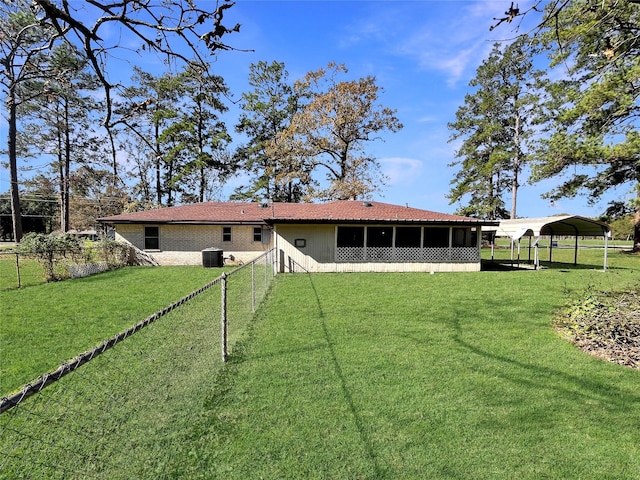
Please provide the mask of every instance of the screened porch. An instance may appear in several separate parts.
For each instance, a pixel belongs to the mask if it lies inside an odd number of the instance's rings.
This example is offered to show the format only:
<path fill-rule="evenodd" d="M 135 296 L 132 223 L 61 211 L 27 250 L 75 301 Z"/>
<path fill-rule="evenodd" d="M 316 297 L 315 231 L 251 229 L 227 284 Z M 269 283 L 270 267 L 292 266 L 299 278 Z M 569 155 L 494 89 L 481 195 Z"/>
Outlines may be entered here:
<path fill-rule="evenodd" d="M 418 263 L 475 262 L 481 261 L 476 227 L 420 226 L 337 226 L 336 262 L 373 262 Z"/>

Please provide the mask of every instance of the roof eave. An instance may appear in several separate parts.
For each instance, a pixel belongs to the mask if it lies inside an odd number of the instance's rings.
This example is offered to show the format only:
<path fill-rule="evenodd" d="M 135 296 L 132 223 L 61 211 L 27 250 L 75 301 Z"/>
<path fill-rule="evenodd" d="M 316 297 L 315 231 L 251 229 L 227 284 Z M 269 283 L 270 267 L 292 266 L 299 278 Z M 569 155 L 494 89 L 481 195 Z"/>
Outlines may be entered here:
<path fill-rule="evenodd" d="M 424 225 L 449 225 L 453 224 L 471 226 L 498 226 L 500 222 L 466 219 L 397 219 L 362 219 L 342 218 L 320 219 L 306 219 L 284 218 L 268 218 L 264 221 L 269 224 L 373 224 L 401 224 Z"/>

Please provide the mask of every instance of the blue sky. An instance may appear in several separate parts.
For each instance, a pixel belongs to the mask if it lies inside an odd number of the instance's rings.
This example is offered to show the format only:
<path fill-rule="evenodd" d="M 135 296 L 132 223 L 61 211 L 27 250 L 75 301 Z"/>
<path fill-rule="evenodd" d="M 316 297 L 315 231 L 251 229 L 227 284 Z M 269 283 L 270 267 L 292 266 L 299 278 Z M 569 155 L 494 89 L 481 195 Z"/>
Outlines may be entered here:
<path fill-rule="evenodd" d="M 448 165 L 455 160 L 456 143 L 448 143 L 451 132 L 446 125 L 455 119 L 455 113 L 469 90 L 468 84 L 495 42 L 512 38 L 517 34 L 513 25 L 504 25 L 490 33 L 489 27 L 510 5 L 510 0 L 387 0 L 383 1 L 237 0 L 235 7 L 226 11 L 224 25 L 241 24 L 240 33 L 233 33 L 224 39 L 234 47 L 252 52 L 229 51 L 219 53 L 211 71 L 225 78 L 233 98 L 239 100 L 242 93 L 250 90 L 247 80 L 250 64 L 260 61 L 284 63 L 292 81 L 331 62 L 344 63 L 349 70 L 344 80 L 372 75 L 383 90 L 378 102 L 394 110 L 404 127 L 399 133 L 384 133 L 382 139 L 366 146 L 366 153 L 378 159 L 390 182 L 370 199 L 437 211 L 451 213 L 457 208 L 445 198 L 456 170 Z M 550 203 L 539 196 L 554 186 L 553 181 L 535 185 L 522 184 L 519 195 L 517 216 L 537 217 L 564 213 L 596 217 L 606 209 L 606 201 L 590 207 L 584 197 Z M 129 77 L 130 65 L 115 62 L 109 63 L 109 75 L 112 80 L 119 76 Z M 157 74 L 161 62 L 148 56 L 134 59 L 134 63 Z M 230 134 L 239 116 L 239 109 L 233 104 L 225 118 Z M 231 180 L 219 198 L 225 200 L 236 186 L 247 180 L 240 176 Z M 8 191 L 8 172 L 0 175 L 0 191 Z M 198 0 L 198 5 L 215 7 L 215 0 Z M 519 6 L 523 11 L 532 0 L 522 0 Z M 510 206 L 511 198 L 505 198 L 506 205 Z M 0 126 L 6 132 L 4 120 Z"/>
<path fill-rule="evenodd" d="M 455 113 L 469 91 L 468 85 L 495 42 L 512 38 L 516 33 L 515 26 L 505 24 L 492 32 L 488 29 L 510 5 L 510 1 L 500 0 L 324 1 L 304 0 L 290 1 L 239 0 L 229 12 L 229 23 L 241 23 L 240 33 L 228 37 L 234 47 L 256 50 L 250 53 L 222 52 L 212 70 L 223 75 L 235 96 L 249 90 L 247 79 L 250 64 L 263 60 L 284 62 L 291 79 L 299 78 L 309 71 L 324 67 L 331 61 L 346 64 L 351 79 L 373 74 L 383 91 L 379 103 L 395 110 L 404 127 L 399 133 L 384 133 L 383 140 L 369 144 L 367 152 L 379 160 L 390 182 L 371 199 L 443 212 L 452 212 L 457 208 L 445 198 L 456 170 L 448 165 L 455 160 L 456 143 L 448 143 L 451 132 L 446 125 L 455 119 Z M 606 201 L 590 207 L 584 197 L 551 203 L 539 196 L 554 186 L 554 181 L 536 185 L 523 184 L 520 189 L 517 215 L 533 217 L 567 213 L 595 217 L 606 209 Z M 520 1 L 523 11 L 530 2 Z M 505 202 L 508 207 L 512 199 L 506 197 Z"/>

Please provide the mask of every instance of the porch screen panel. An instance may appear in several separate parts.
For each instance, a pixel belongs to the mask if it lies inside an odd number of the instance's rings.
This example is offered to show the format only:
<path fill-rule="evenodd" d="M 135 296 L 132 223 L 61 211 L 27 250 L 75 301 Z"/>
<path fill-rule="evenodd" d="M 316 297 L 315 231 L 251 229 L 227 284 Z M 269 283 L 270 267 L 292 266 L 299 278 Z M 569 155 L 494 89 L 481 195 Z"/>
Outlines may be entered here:
<path fill-rule="evenodd" d="M 449 228 L 444 228 L 430 227 L 424 229 L 424 248 L 444 248 L 449 247 Z"/>
<path fill-rule="evenodd" d="M 453 247 L 469 247 L 475 245 L 475 241 L 477 241 L 477 238 L 473 238 L 471 228 L 453 228 Z"/>
<path fill-rule="evenodd" d="M 364 227 L 345 227 L 339 226 L 337 236 L 337 247 L 364 247 Z"/>
<path fill-rule="evenodd" d="M 346 262 L 360 262 L 364 260 L 364 245 L 365 231 L 364 227 L 338 226 L 337 233 L 337 239 L 336 260 Z"/>
<path fill-rule="evenodd" d="M 421 262 L 423 258 L 421 244 L 421 227 L 396 227 L 395 238 L 395 244 L 394 261 L 399 262 Z"/>
<path fill-rule="evenodd" d="M 395 246 L 401 248 L 413 248 L 420 247 L 421 234 L 420 227 L 396 227 L 396 237 Z"/>
<path fill-rule="evenodd" d="M 372 262 L 388 262 L 393 261 L 393 227 L 367 227 L 366 252 L 366 260 Z"/>
<path fill-rule="evenodd" d="M 392 247 L 393 243 L 393 227 L 368 227 L 367 232 L 367 247 Z"/>

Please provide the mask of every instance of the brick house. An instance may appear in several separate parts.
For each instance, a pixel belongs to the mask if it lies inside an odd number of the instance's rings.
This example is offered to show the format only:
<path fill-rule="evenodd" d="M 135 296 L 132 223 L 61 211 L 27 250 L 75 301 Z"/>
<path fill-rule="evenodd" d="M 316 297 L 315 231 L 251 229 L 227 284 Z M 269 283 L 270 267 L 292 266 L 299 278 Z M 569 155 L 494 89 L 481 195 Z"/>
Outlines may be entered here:
<path fill-rule="evenodd" d="M 480 271 L 480 247 L 482 226 L 498 225 L 494 222 L 372 201 L 334 201 L 322 204 L 254 203 L 238 202 L 209 202 L 119 215 L 98 219 L 101 223 L 114 226 L 117 240 L 129 243 L 153 256 L 161 264 L 202 264 L 202 250 L 213 247 L 223 250 L 224 257 L 246 262 L 271 248 L 276 248 L 277 268 L 280 272 L 305 271 L 315 272 L 392 271 Z"/>

